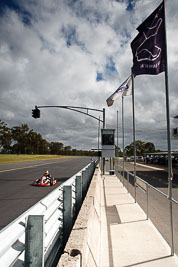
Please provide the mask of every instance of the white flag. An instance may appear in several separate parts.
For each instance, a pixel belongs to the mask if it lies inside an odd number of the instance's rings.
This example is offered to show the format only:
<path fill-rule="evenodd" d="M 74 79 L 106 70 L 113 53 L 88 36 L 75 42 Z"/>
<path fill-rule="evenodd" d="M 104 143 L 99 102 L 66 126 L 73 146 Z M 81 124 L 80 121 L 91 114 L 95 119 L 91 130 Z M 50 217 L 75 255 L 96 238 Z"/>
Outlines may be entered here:
<path fill-rule="evenodd" d="M 125 82 L 122 84 L 121 85 L 106 101 L 108 106 L 109 106 L 113 105 L 114 101 L 115 100 L 119 98 L 121 96 L 125 96 L 132 95 L 132 78 L 130 75 Z"/>

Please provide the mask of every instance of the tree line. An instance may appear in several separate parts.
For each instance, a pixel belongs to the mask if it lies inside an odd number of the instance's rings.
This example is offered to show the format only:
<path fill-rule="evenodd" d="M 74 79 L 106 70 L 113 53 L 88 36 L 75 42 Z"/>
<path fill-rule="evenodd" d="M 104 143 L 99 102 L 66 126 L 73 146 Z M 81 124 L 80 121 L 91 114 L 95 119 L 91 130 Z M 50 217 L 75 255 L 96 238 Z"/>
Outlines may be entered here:
<path fill-rule="evenodd" d="M 16 126 L 9 128 L 6 123 L 0 120 L 0 153 L 23 154 L 44 154 L 67 155 L 72 155 L 93 156 L 97 156 L 98 152 L 83 150 L 72 149 L 72 146 L 65 146 L 60 142 L 49 142 L 43 138 L 40 134 L 29 128 L 27 124 L 23 124 L 20 126 Z M 156 150 L 154 144 L 150 142 L 145 142 L 140 140 L 136 140 L 136 152 L 137 156 L 143 156 L 144 153 L 149 153 L 158 152 L 161 150 Z M 133 141 L 131 144 L 126 146 L 124 150 L 125 156 L 130 156 L 134 155 L 134 146 Z M 116 147 L 117 155 L 122 156 L 123 152 L 121 151 L 120 147 Z"/>
<path fill-rule="evenodd" d="M 144 156 L 145 153 L 151 153 L 160 152 L 160 150 L 157 150 L 155 149 L 155 145 L 151 142 L 145 142 L 140 140 L 136 140 L 135 142 L 136 148 L 136 155 L 139 156 Z M 124 155 L 127 157 L 133 156 L 134 154 L 134 144 L 132 141 L 132 143 L 126 146 L 125 145 L 124 151 Z M 116 145 L 116 155 L 122 157 L 123 155 L 123 151 L 121 151 L 120 147 L 117 147 Z"/>
<path fill-rule="evenodd" d="M 160 152 L 160 150 L 156 150 L 155 147 L 155 145 L 151 142 L 145 142 L 140 140 L 136 140 L 135 142 L 136 148 L 136 155 L 139 156 L 143 156 L 145 152 L 146 153 L 149 153 Z M 131 144 L 126 146 L 124 150 L 126 156 L 130 156 L 134 155 L 134 143 L 132 142 Z"/>
<path fill-rule="evenodd" d="M 6 123 L 1 120 L 0 121 L 0 152 L 2 153 L 19 154 L 44 154 L 67 155 L 76 155 L 89 156 L 93 156 L 97 155 L 97 152 L 92 151 L 72 149 L 72 147 L 70 146 L 64 146 L 63 143 L 59 142 L 49 142 L 43 138 L 40 134 L 29 128 L 27 124 L 23 124 L 20 126 L 15 126 L 11 128 L 8 127 Z"/>

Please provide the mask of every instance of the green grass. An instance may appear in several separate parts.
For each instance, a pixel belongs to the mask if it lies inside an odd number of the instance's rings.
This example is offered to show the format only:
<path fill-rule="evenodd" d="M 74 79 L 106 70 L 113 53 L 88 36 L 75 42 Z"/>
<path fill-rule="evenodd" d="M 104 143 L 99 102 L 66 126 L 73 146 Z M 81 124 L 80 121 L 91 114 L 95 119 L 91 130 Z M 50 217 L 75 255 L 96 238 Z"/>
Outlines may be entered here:
<path fill-rule="evenodd" d="M 0 164 L 3 163 L 21 162 L 28 161 L 45 160 L 57 159 L 61 158 L 72 157 L 70 156 L 65 156 L 61 155 L 63 156 L 57 155 L 25 155 L 9 154 L 0 154 Z"/>

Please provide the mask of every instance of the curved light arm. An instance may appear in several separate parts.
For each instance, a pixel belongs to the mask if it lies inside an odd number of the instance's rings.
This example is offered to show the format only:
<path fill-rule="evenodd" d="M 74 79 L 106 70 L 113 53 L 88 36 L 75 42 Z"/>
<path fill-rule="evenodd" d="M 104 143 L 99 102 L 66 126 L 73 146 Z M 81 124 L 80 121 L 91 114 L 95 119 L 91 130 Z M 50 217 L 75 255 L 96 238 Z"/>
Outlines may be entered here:
<path fill-rule="evenodd" d="M 70 110 L 80 113 L 84 114 L 93 118 L 103 123 L 103 128 L 105 128 L 105 111 L 104 107 L 103 110 L 96 109 L 83 107 L 69 106 L 34 106 L 37 108 L 61 108 Z M 88 113 L 89 111 L 93 111 L 102 112 L 103 114 L 103 120 L 100 119 L 100 117 L 98 118 Z M 85 112 L 81 110 L 86 110 L 86 112 Z"/>

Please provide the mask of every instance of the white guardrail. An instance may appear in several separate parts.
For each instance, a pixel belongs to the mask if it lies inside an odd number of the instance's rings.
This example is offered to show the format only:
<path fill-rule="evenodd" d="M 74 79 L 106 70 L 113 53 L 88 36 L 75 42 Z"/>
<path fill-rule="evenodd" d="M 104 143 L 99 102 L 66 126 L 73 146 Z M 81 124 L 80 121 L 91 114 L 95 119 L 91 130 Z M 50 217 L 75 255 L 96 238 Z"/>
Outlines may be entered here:
<path fill-rule="evenodd" d="M 170 243 L 171 249 L 171 255 L 174 255 L 174 233 L 173 224 L 174 226 L 173 219 L 173 211 L 172 204 L 174 203 L 176 210 L 177 208 L 178 202 L 174 199 L 171 196 L 171 198 L 163 192 L 158 189 L 142 179 L 133 173 L 125 169 L 123 169 L 123 167 L 118 165 L 117 168 L 118 168 L 119 176 L 120 180 L 127 189 L 127 191 L 131 194 L 132 194 L 130 188 L 131 184 L 134 188 L 134 194 L 133 196 L 135 200 L 136 203 L 137 199 L 137 188 L 142 190 L 142 192 L 146 193 L 146 210 L 147 220 L 149 217 L 149 211 L 150 199 L 151 197 L 149 193 L 151 189 L 165 197 L 169 203 L 169 207 L 170 227 L 170 233 L 171 245 Z M 125 182 L 127 182 L 127 185 L 125 185 Z M 167 239 L 168 245 L 169 243 Z"/>
<path fill-rule="evenodd" d="M 77 215 L 87 191 L 95 169 L 97 161 L 92 161 L 91 163 L 58 187 L 52 192 L 29 209 L 6 227 L 0 231 L 0 266 L 5 267 L 11 266 L 16 267 L 28 266 L 32 267 L 43 266 L 52 266 L 57 254 L 59 254 L 63 249 L 70 233 L 75 219 Z"/>

